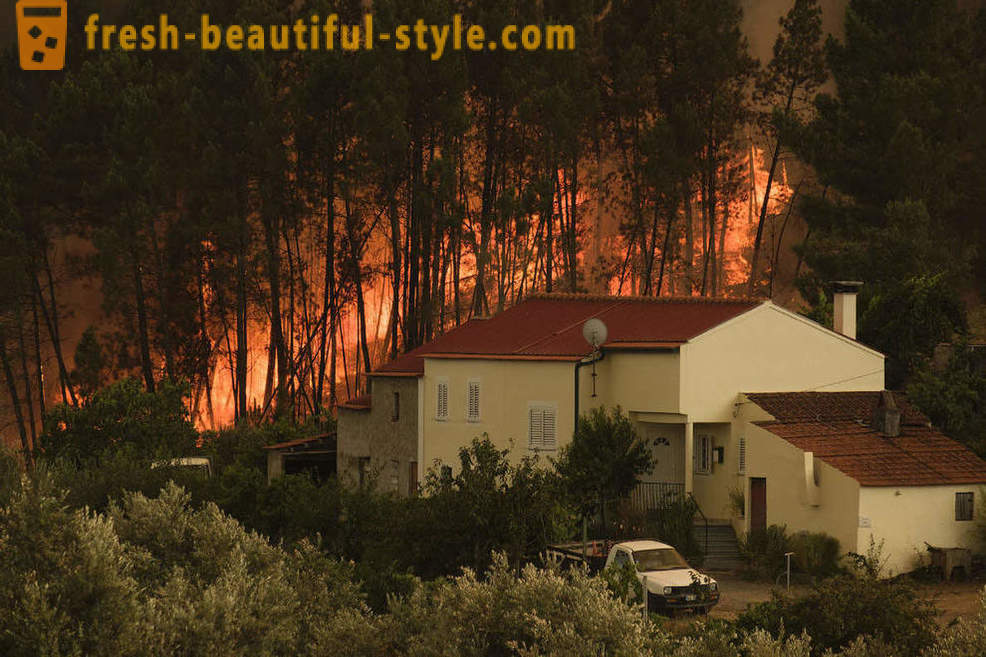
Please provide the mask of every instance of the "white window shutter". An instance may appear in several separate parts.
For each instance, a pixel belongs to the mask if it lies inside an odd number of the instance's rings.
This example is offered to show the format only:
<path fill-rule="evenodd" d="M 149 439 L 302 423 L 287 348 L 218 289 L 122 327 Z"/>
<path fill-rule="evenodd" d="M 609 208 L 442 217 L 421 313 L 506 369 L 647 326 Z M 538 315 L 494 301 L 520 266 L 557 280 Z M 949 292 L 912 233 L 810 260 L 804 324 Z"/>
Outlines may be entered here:
<path fill-rule="evenodd" d="M 471 421 L 478 421 L 480 418 L 480 385 L 478 381 L 469 381 L 468 385 L 467 406 L 467 418 Z"/>
<path fill-rule="evenodd" d="M 542 424 L 543 428 L 542 435 L 542 441 L 543 449 L 550 450 L 556 449 L 556 413 L 554 408 L 545 408 L 543 411 L 543 416 Z"/>
<path fill-rule="evenodd" d="M 437 400 L 436 415 L 437 419 L 446 419 L 448 416 L 448 382 L 442 381 L 437 384 L 437 392 L 436 396 Z"/>
<path fill-rule="evenodd" d="M 529 408 L 529 449 L 534 450 L 539 450 L 543 448 L 544 428 L 543 420 L 544 416 L 543 409 L 535 407 Z"/>

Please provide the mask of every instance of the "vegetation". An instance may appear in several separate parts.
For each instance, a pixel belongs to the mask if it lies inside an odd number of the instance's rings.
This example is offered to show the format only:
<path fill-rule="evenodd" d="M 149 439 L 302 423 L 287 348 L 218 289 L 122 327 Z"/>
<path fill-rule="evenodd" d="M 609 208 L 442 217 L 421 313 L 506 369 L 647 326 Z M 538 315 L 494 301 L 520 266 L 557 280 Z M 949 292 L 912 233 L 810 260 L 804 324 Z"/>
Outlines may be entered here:
<path fill-rule="evenodd" d="M 518 572 L 502 554 L 493 556 L 488 570 L 479 573 L 468 569 L 453 577 L 424 582 L 412 577 L 376 614 L 367 606 L 354 565 L 330 557 L 306 540 L 292 546 L 275 544 L 243 527 L 211 503 L 196 506 L 186 491 L 169 483 L 154 497 L 129 492 L 102 513 L 68 507 L 48 476 L 38 470 L 33 477 L 13 478 L 5 465 L 0 500 L 0 650 L 6 655 L 91 655 L 111 657 L 169 654 L 205 655 L 593 655 L 725 657 L 831 655 L 838 656 L 973 657 L 986 645 L 986 604 L 978 617 L 959 621 L 937 632 L 932 622 L 933 608 L 903 582 L 845 575 L 819 582 L 802 598 L 777 597 L 744 613 L 736 624 L 719 620 L 697 623 L 683 633 L 671 633 L 654 619 L 644 619 L 633 601 L 634 574 L 608 582 L 577 569 L 564 574 L 527 565 Z"/>
<path fill-rule="evenodd" d="M 791 553 L 791 567 L 793 572 L 805 574 L 814 578 L 832 576 L 845 570 L 841 564 L 842 554 L 838 540 L 828 534 L 803 531 L 790 535 L 784 525 L 771 525 L 764 529 L 751 531 L 741 542 L 740 549 L 748 563 L 749 574 L 773 582 L 787 567 L 787 554 Z"/>
<path fill-rule="evenodd" d="M 650 449 L 639 438 L 632 422 L 618 407 L 609 410 L 599 407 L 578 418 L 572 441 L 561 448 L 555 467 L 560 476 L 566 497 L 580 512 L 584 518 L 599 512 L 604 535 L 607 527 L 607 505 L 626 497 L 636 485 L 640 475 L 651 472 L 654 465 Z"/>
<path fill-rule="evenodd" d="M 935 609 L 930 602 L 915 593 L 914 589 L 905 580 L 887 580 L 849 575 L 840 575 L 815 583 L 807 594 L 795 599 L 775 592 L 772 601 L 758 604 L 740 616 L 737 626 L 751 631 L 761 627 L 775 636 L 806 634 L 812 638 L 812 655 L 821 655 L 827 650 L 839 651 L 847 648 L 862 635 L 892 648 L 895 655 L 916 656 L 933 644 L 936 636 Z"/>

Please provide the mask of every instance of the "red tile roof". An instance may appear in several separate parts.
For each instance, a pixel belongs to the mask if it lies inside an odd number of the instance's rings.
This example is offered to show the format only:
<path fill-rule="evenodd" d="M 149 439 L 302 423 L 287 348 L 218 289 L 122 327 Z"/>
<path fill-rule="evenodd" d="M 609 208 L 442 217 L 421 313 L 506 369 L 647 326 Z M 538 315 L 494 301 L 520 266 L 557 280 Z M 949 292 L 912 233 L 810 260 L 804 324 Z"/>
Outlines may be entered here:
<path fill-rule="evenodd" d="M 593 316 L 604 321 L 608 329 L 606 347 L 669 348 L 677 346 L 726 321 L 758 306 L 761 302 L 746 299 L 596 296 L 591 295 L 553 294 L 534 296 L 488 319 L 474 319 L 427 344 L 419 347 L 377 369 L 374 375 L 420 375 L 424 368 L 423 356 L 434 354 L 451 354 L 481 358 L 509 357 L 514 358 L 576 360 L 588 354 L 589 349 L 582 335 L 582 324 Z"/>
<path fill-rule="evenodd" d="M 352 410 L 369 410 L 371 407 L 371 396 L 365 393 L 338 405 L 339 408 L 344 408 Z"/>
<path fill-rule="evenodd" d="M 895 393 L 895 401 L 902 412 L 901 435 L 893 438 L 885 436 L 870 428 L 870 417 L 879 400 L 880 392 L 838 392 L 828 393 L 806 392 L 802 393 L 755 393 L 746 396 L 778 420 L 755 423 L 800 449 L 813 452 L 815 456 L 865 486 L 883 487 L 888 486 L 956 485 L 986 483 L 986 462 L 967 448 L 931 427 L 925 416 L 911 406 L 902 395 Z"/>
<path fill-rule="evenodd" d="M 839 420 L 850 420 L 869 423 L 873 412 L 880 399 L 881 391 L 850 391 L 846 392 L 794 392 L 772 393 L 747 393 L 747 397 L 779 421 L 786 422 L 808 420 L 823 418 L 830 421 Z M 901 412 L 901 424 L 924 425 L 930 424 L 929 418 L 909 403 L 902 393 L 893 393 L 897 407 Z"/>

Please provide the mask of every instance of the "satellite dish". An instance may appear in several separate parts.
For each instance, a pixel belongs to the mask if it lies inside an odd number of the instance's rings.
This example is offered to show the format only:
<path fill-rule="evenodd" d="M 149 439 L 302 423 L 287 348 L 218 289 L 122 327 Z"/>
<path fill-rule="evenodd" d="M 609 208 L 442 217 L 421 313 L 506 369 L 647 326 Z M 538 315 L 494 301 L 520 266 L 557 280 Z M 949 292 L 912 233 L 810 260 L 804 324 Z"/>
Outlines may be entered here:
<path fill-rule="evenodd" d="M 584 323 L 582 332 L 585 339 L 595 350 L 607 340 L 608 331 L 604 322 L 597 318 L 591 318 Z"/>

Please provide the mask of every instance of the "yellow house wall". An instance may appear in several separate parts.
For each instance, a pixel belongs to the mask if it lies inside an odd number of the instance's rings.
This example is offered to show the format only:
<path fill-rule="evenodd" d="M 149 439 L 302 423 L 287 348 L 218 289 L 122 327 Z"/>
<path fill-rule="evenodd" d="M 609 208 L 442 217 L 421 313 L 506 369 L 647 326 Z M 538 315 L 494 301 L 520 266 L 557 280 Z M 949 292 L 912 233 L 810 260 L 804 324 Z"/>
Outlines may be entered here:
<path fill-rule="evenodd" d="M 883 356 L 837 334 L 823 330 L 816 324 L 770 304 L 766 304 L 717 327 L 681 347 L 681 409 L 694 421 L 731 421 L 734 403 L 738 392 L 758 392 L 868 390 L 882 390 L 884 383 Z"/>
<path fill-rule="evenodd" d="M 808 503 L 808 495 L 805 487 L 804 452 L 786 441 L 753 424 L 747 423 L 744 428 L 747 444 L 747 465 L 744 486 L 746 510 L 743 525 L 744 531 L 749 531 L 750 513 L 750 493 L 749 478 L 766 477 L 767 513 L 767 524 L 786 525 L 789 532 L 803 531 L 824 532 L 838 539 L 842 552 L 857 551 L 857 529 L 860 504 L 860 488 L 857 482 L 834 468 L 816 459 L 819 470 L 817 497 L 817 506 Z"/>
<path fill-rule="evenodd" d="M 498 448 L 511 448 L 511 455 L 515 461 L 530 453 L 527 448 L 528 430 L 528 404 L 534 402 L 557 405 L 556 435 L 558 448 L 570 442 L 574 427 L 574 362 L 447 359 L 428 358 L 426 362 L 423 389 L 423 434 L 421 448 L 421 462 L 432 468 L 437 460 L 454 468 L 458 462 L 458 451 L 473 439 L 486 433 Z M 472 377 L 480 380 L 480 422 L 467 421 L 467 384 Z M 437 381 L 443 377 L 448 378 L 448 420 L 436 420 Z"/>
<path fill-rule="evenodd" d="M 618 405 L 627 413 L 634 411 L 678 413 L 679 409 L 680 390 L 679 355 L 676 351 L 650 352 L 631 352 L 611 351 L 606 353 L 605 358 L 596 364 L 596 397 L 592 398 L 592 365 L 580 367 L 580 412 L 602 404 L 610 407 Z"/>
<path fill-rule="evenodd" d="M 960 492 L 973 492 L 976 509 L 981 505 L 982 488 L 977 485 L 959 486 L 887 487 L 863 487 L 860 494 L 859 525 L 869 524 L 858 528 L 858 552 L 866 552 L 872 537 L 876 543 L 883 542 L 882 555 L 886 560 L 884 575 L 891 575 L 909 571 L 929 560 L 925 542 L 938 547 L 966 547 L 978 552 L 983 546 L 975 531 L 976 521 L 955 521 L 955 493 Z"/>
<path fill-rule="evenodd" d="M 742 483 L 738 476 L 738 453 L 729 424 L 721 423 L 717 424 L 695 423 L 693 432 L 696 439 L 702 435 L 711 435 L 713 439 L 713 447 L 724 447 L 724 462 L 720 464 L 713 461 L 711 472 L 707 473 L 695 472 L 693 481 L 695 498 L 706 517 L 714 519 L 730 519 L 729 496 L 730 490 L 740 487 Z M 694 463 L 687 463 L 686 467 L 694 468 Z M 699 447 L 696 443 L 696 454 Z"/>

